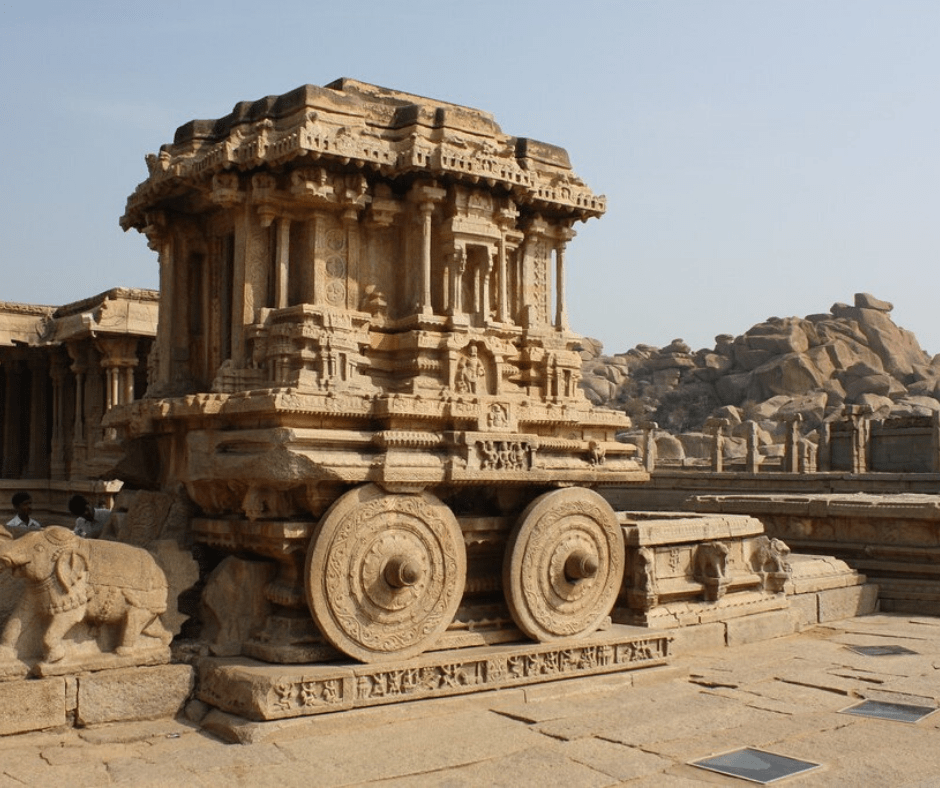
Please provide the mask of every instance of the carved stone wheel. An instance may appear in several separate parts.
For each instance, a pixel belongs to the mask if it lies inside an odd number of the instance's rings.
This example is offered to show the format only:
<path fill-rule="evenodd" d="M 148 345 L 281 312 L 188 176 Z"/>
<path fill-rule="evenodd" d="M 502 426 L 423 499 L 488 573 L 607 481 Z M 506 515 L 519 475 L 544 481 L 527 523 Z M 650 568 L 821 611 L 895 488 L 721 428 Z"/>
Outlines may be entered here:
<path fill-rule="evenodd" d="M 621 588 L 625 561 L 623 534 L 612 508 L 600 495 L 588 489 L 570 488 L 552 491 L 538 497 L 526 508 L 509 537 L 503 565 L 503 588 L 513 620 L 527 636 L 542 642 L 578 636 L 594 631 L 610 612 Z"/>
<path fill-rule="evenodd" d="M 389 494 L 371 483 L 350 491 L 339 498 L 324 515 L 313 534 L 307 555 L 305 581 L 308 605 L 319 630 L 334 647 L 363 663 L 413 657 L 430 647 L 451 623 L 461 600 L 466 580 L 466 556 L 463 535 L 452 511 L 432 494 Z"/>

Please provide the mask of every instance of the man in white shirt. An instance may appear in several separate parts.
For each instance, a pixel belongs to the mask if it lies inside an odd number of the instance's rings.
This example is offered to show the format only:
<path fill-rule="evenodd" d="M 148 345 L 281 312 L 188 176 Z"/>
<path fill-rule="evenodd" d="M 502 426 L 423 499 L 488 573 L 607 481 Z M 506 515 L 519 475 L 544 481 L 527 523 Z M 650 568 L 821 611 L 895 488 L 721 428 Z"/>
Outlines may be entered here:
<path fill-rule="evenodd" d="M 101 534 L 112 513 L 106 508 L 95 508 L 81 495 L 73 495 L 68 502 L 69 511 L 76 516 L 76 523 L 73 531 L 78 535 L 85 538 L 98 538 Z"/>
<path fill-rule="evenodd" d="M 31 530 L 40 530 L 42 526 L 31 516 L 32 506 L 31 494 L 21 491 L 14 494 L 11 501 L 16 514 L 7 524 L 7 528 L 14 537 L 19 536 Z"/>

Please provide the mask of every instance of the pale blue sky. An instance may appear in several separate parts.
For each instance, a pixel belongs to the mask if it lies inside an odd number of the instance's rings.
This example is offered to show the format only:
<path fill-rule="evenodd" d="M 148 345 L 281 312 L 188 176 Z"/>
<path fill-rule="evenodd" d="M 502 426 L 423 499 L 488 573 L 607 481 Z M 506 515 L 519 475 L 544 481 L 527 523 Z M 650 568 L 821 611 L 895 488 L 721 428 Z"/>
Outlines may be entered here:
<path fill-rule="evenodd" d="M 940 321 L 937 317 L 940 251 L 940 3 L 935 0 L 614 0 L 329 2 L 110 2 L 0 2 L 0 67 L 4 88 L 0 182 L 0 300 L 60 304 L 119 285 L 156 287 L 158 262 L 139 234 L 118 228 L 126 197 L 146 175 L 144 156 L 172 139 L 176 127 L 193 118 L 220 118 L 237 103 L 345 76 L 491 111 L 505 132 L 567 147 L 577 173 L 609 201 L 605 218 L 576 226 L 580 235 L 570 246 L 567 287 L 572 327 L 604 342 L 607 353 L 682 337 L 694 348 L 713 346 L 716 333 L 738 334 L 766 317 L 819 313 L 863 290 L 895 303 L 894 321 L 916 333 L 926 351 L 940 354 Z"/>

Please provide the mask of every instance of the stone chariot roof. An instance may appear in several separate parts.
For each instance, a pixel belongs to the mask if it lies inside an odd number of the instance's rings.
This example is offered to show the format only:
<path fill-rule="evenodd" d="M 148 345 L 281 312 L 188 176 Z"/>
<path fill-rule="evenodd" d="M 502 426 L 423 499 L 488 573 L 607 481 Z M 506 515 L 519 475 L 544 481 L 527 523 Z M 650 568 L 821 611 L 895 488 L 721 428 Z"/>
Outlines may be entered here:
<path fill-rule="evenodd" d="M 237 103 L 230 114 L 216 120 L 192 120 L 177 129 L 173 143 L 162 146 L 159 154 L 146 156 L 150 176 L 129 199 L 121 224 L 124 229 L 145 227 L 144 211 L 195 189 L 209 191 L 213 175 L 229 170 L 275 169 L 299 159 L 330 161 L 350 168 L 376 171 L 393 180 L 419 174 L 474 184 L 482 181 L 492 188 L 505 190 L 518 204 L 529 205 L 546 216 L 563 215 L 582 220 L 602 215 L 606 209 L 606 198 L 594 194 L 573 171 L 566 151 L 556 145 L 504 134 L 490 113 L 342 78 L 323 87 L 305 85 L 282 95 Z"/>

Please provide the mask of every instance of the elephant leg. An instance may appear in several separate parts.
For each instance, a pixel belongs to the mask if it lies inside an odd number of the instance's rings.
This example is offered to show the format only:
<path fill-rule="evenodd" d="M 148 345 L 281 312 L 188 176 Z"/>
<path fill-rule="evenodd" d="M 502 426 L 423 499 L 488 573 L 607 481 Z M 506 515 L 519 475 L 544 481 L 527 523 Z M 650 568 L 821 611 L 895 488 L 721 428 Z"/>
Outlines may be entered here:
<path fill-rule="evenodd" d="M 62 642 L 64 636 L 73 626 L 83 620 L 85 613 L 85 606 L 80 606 L 72 610 L 54 614 L 43 638 L 43 643 L 46 661 L 50 663 L 60 661 L 65 655 L 65 648 Z"/>
<path fill-rule="evenodd" d="M 16 655 L 16 648 L 22 632 L 24 619 L 27 613 L 27 604 L 25 594 L 18 601 L 7 621 L 0 639 L 0 659 L 14 659 Z"/>
<path fill-rule="evenodd" d="M 153 617 L 142 630 L 142 634 L 152 638 L 159 639 L 162 645 L 167 646 L 172 640 L 172 634 L 165 628 L 159 615 L 153 612 Z"/>
<path fill-rule="evenodd" d="M 123 656 L 133 653 L 141 633 L 149 622 L 153 614 L 144 608 L 129 606 L 124 619 L 120 645 L 116 649 L 116 653 Z"/>

